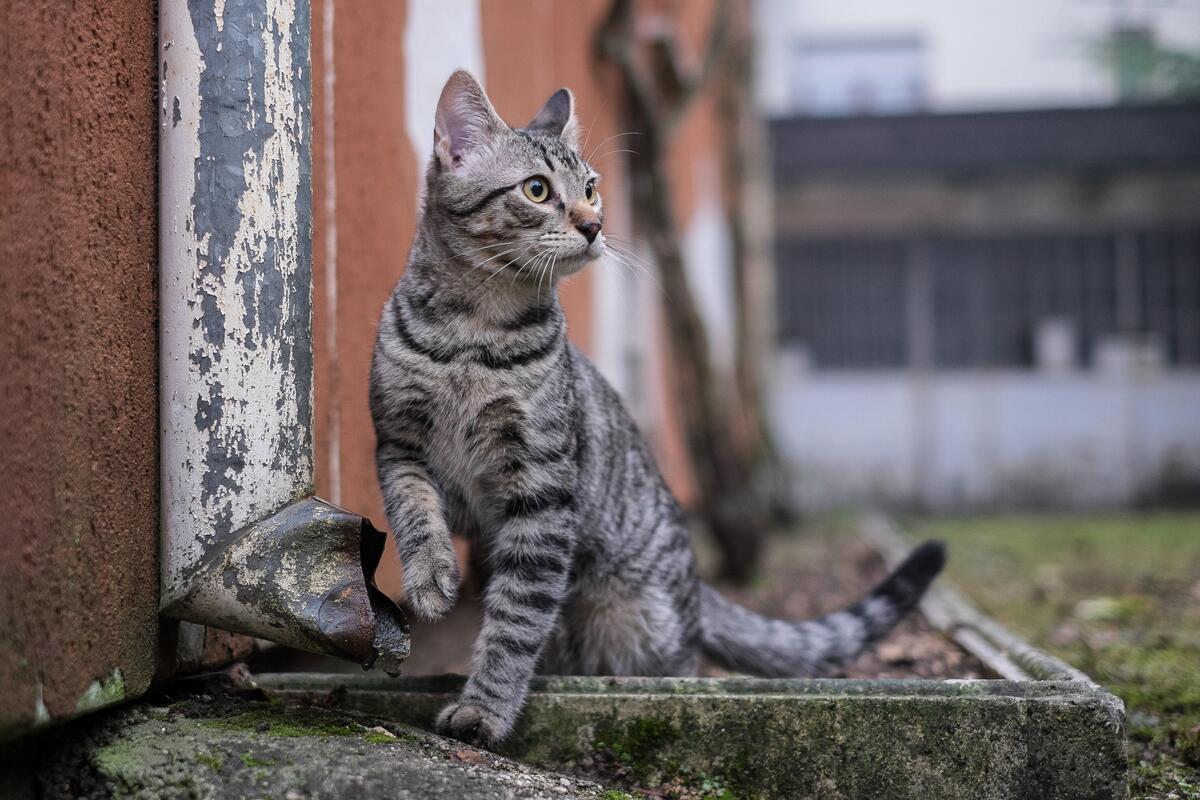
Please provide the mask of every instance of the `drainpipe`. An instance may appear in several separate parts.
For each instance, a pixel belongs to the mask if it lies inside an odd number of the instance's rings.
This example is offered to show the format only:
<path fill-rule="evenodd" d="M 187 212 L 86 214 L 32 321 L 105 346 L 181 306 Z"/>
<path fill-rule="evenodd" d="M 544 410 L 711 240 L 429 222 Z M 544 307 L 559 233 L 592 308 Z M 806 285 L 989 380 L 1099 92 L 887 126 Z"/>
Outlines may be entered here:
<path fill-rule="evenodd" d="M 191 0 L 159 3 L 160 110 L 160 418 L 162 535 L 161 612 L 167 617 L 248 635 L 397 672 L 410 647 L 404 614 L 372 583 L 385 538 L 366 519 L 313 497 L 311 278 L 311 117 L 310 8 L 307 0 Z"/>

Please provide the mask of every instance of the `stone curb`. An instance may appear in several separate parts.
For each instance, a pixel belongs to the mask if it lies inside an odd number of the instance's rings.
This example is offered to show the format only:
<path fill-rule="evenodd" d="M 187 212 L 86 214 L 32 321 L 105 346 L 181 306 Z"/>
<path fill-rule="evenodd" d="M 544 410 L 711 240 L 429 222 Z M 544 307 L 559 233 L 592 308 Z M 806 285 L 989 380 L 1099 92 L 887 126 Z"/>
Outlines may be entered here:
<path fill-rule="evenodd" d="M 677 781 L 723 786 L 736 798 L 918 798 L 925 800 L 940 798 L 1127 798 L 1123 709 L 1116 698 L 1090 683 L 1074 681 L 944 681 L 588 678 L 540 678 L 534 683 L 522 720 L 501 753 L 552 770 L 593 774 L 614 770 L 647 787 Z M 462 677 L 392 679 L 370 676 L 277 674 L 257 676 L 262 688 L 286 698 L 338 691 L 343 707 L 426 728 L 462 685 Z"/>

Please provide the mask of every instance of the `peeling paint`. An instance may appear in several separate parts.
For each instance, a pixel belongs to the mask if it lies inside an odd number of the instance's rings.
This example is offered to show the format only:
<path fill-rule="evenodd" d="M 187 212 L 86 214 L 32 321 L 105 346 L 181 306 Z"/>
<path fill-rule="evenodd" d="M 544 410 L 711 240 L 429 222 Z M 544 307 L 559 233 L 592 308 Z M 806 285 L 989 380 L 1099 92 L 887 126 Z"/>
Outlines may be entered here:
<path fill-rule="evenodd" d="M 162 253 L 163 476 L 165 544 L 163 605 L 170 603 L 184 588 L 182 573 L 202 557 L 206 542 L 216 542 L 312 490 L 310 91 L 302 76 L 309 49 L 308 4 L 267 0 L 229 0 L 223 3 L 192 3 L 163 9 L 163 92 L 172 99 L 169 112 L 164 106 L 162 161 L 163 198 Z"/>

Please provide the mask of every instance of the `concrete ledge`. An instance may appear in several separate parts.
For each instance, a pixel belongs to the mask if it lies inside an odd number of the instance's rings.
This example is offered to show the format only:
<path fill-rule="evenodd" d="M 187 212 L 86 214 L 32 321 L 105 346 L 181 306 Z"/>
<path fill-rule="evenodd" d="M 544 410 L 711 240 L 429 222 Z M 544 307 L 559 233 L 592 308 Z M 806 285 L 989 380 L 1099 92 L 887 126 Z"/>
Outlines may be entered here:
<path fill-rule="evenodd" d="M 1123 704 L 1093 683 L 1070 681 L 899 681 L 597 678 L 540 678 L 535 684 L 524 715 L 503 753 L 539 766 L 566 771 L 590 771 L 616 764 L 648 786 L 682 775 L 713 778 L 739 798 L 919 798 L 925 800 L 940 798 L 1127 798 Z M 256 676 L 261 686 L 286 698 L 346 688 L 340 706 L 424 727 L 461 686 L 461 677 L 394 679 L 370 676 L 278 674 Z"/>

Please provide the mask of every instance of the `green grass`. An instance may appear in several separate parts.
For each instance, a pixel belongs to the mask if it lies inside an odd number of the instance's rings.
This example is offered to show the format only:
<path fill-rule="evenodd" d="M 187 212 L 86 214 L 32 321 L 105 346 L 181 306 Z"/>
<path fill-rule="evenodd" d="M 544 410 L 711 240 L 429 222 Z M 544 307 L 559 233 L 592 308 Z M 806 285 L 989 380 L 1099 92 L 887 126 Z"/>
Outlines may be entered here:
<path fill-rule="evenodd" d="M 220 758 L 210 753 L 204 752 L 196 753 L 195 760 L 200 763 L 209 766 L 213 771 L 218 772 L 221 770 L 223 763 Z"/>
<path fill-rule="evenodd" d="M 249 753 L 242 753 L 240 757 L 244 765 L 249 768 L 264 768 L 274 766 L 275 761 L 268 759 L 261 759 L 256 757 Z"/>
<path fill-rule="evenodd" d="M 1129 714 L 1134 797 L 1200 800 L 1200 511 L 1150 514 L 1022 516 L 908 521 L 906 527 L 915 537 L 945 539 L 950 547 L 949 581 L 985 611 L 1040 646 L 1079 667 L 1125 700 Z"/>

